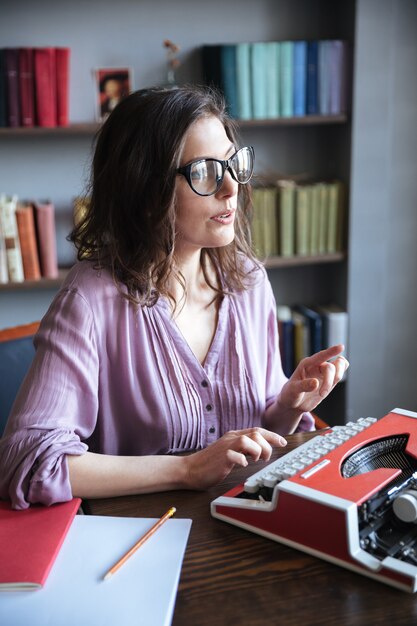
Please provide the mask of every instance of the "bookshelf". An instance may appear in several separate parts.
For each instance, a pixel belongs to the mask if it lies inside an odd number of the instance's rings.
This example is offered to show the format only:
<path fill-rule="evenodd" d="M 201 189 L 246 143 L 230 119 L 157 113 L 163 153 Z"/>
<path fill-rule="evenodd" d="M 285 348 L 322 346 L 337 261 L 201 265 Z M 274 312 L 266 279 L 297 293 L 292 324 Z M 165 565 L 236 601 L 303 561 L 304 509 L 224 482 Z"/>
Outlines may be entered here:
<path fill-rule="evenodd" d="M 71 46 L 70 127 L 55 129 L 0 129 L 0 166 L 2 191 L 16 193 L 22 197 L 52 197 L 57 209 L 60 266 L 68 266 L 73 257 L 64 240 L 71 221 L 71 199 L 83 190 L 91 149 L 91 141 L 99 125 L 95 123 L 92 68 L 114 65 L 132 66 L 136 89 L 165 81 L 163 41 L 167 36 L 181 46 L 178 83 L 199 82 L 201 71 L 198 49 L 202 44 L 293 39 L 346 38 L 355 46 L 352 113 L 341 118 L 293 118 L 239 122 L 244 141 L 255 146 L 260 172 L 289 174 L 307 172 L 315 176 L 339 176 L 349 185 L 349 227 L 347 252 L 335 258 L 268 259 L 268 271 L 279 304 L 333 300 L 348 309 L 350 322 L 350 370 L 341 398 L 337 399 L 334 415 L 351 420 L 361 415 L 383 415 L 393 406 L 415 409 L 415 360 L 412 348 L 415 331 L 416 290 L 411 287 L 417 280 L 415 235 L 417 228 L 415 163 L 417 159 L 416 119 L 417 83 L 410 80 L 417 62 L 417 40 L 415 36 L 417 4 L 409 0 L 341 0 L 275 0 L 241 0 L 238 12 L 233 2 L 194 3 L 192 13 L 187 0 L 143 0 L 139 3 L 105 0 L 61 2 L 46 0 L 36 6 L 29 0 L 3 0 L 0 27 L 2 45 L 66 45 Z M 0 328 L 41 318 L 60 283 L 41 283 L 0 288 Z"/>

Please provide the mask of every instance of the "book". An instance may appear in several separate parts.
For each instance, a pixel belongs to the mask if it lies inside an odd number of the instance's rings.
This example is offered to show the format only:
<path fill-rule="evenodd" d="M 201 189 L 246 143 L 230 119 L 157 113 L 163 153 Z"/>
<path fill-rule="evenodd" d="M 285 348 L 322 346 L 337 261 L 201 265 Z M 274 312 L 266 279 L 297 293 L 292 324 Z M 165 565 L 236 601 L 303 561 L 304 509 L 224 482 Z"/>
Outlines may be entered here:
<path fill-rule="evenodd" d="M 307 93 L 306 102 L 306 111 L 308 115 L 314 115 L 318 113 L 318 41 L 309 41 L 307 44 L 307 70 L 306 89 Z"/>
<path fill-rule="evenodd" d="M 34 210 L 40 265 L 42 277 L 47 278 L 58 278 L 58 273 L 57 253 L 56 242 L 55 219 L 55 209 L 53 203 L 48 200 L 34 203 Z"/>
<path fill-rule="evenodd" d="M 266 52 L 266 84 L 267 88 L 266 97 L 266 118 L 278 118 L 280 115 L 280 83 L 279 79 L 280 55 L 280 46 L 279 42 L 265 42 Z"/>
<path fill-rule="evenodd" d="M 294 54 L 293 69 L 294 74 L 293 79 L 293 87 L 294 93 L 293 98 L 294 116 L 306 116 L 306 102 L 307 90 L 306 86 L 307 76 L 307 41 L 295 41 L 293 53 Z"/>
<path fill-rule="evenodd" d="M 37 242 L 33 206 L 31 203 L 26 202 L 17 204 L 16 212 L 16 216 L 22 259 L 25 280 L 39 280 L 41 276 L 39 259 Z"/>
<path fill-rule="evenodd" d="M 328 215 L 329 189 L 328 184 L 324 182 L 319 182 L 321 183 L 317 183 L 319 198 L 319 221 L 318 244 L 318 254 L 325 254 L 327 251 L 328 223 Z"/>
<path fill-rule="evenodd" d="M 6 80 L 5 57 L 5 49 L 0 49 L 0 127 L 5 127 L 8 125 L 7 114 L 7 97 Z"/>
<path fill-rule="evenodd" d="M 37 120 L 37 125 L 43 127 L 57 127 L 57 103 L 56 80 L 56 59 L 55 48 L 52 47 L 34 48 L 34 65 L 35 87 L 35 97 Z"/>
<path fill-rule="evenodd" d="M 252 204 L 253 208 L 251 226 L 252 246 L 257 256 L 262 259 L 265 257 L 265 246 L 263 225 L 264 217 L 264 196 L 262 188 L 254 187 L 252 190 Z"/>
<path fill-rule="evenodd" d="M 347 42 L 343 40 L 333 40 L 330 42 L 329 61 L 330 87 L 329 102 L 330 114 L 339 114 L 347 112 L 347 89 L 348 73 Z"/>
<path fill-rule="evenodd" d="M 0 218 L 0 284 L 4 284 L 8 282 L 8 268 L 7 259 L 6 244 L 4 235 L 3 230 L 1 216 Z"/>
<path fill-rule="evenodd" d="M 282 180 L 278 182 L 278 205 L 279 245 L 280 255 L 284 257 L 294 256 L 295 252 L 295 190 L 296 186 L 294 182 L 290 180 Z"/>
<path fill-rule="evenodd" d="M 280 108 L 281 116 L 286 117 L 290 117 L 294 115 L 294 89 L 293 85 L 294 73 L 294 41 L 283 41 L 280 45 L 280 97 L 281 95 Z"/>
<path fill-rule="evenodd" d="M 34 94 L 34 74 L 33 61 L 34 55 L 33 48 L 19 48 L 18 52 L 19 74 L 18 72 L 19 82 L 19 89 L 21 120 L 21 125 L 25 127 L 33 127 L 35 123 Z"/>
<path fill-rule="evenodd" d="M 267 119 L 267 92 L 268 88 L 267 81 L 267 50 L 265 42 L 255 42 L 250 45 L 250 72 L 251 86 L 252 108 L 252 117 L 255 119 Z"/>
<path fill-rule="evenodd" d="M 298 365 L 301 360 L 310 355 L 310 329 L 307 321 L 304 316 L 294 309 L 292 309 L 291 314 L 294 326 L 294 368 Z"/>
<path fill-rule="evenodd" d="M 19 87 L 18 66 L 19 68 L 18 49 L 16 48 L 5 48 L 5 68 L 6 82 L 7 104 L 7 116 L 8 126 L 13 127 L 20 127 L 20 110 Z"/>
<path fill-rule="evenodd" d="M 201 52 L 203 76 L 204 82 L 219 89 L 223 92 L 228 108 L 229 114 L 233 117 L 237 118 L 239 114 L 238 103 L 236 63 L 236 46 L 232 44 L 223 45 L 222 44 L 202 46 Z"/>
<path fill-rule="evenodd" d="M 250 63 L 250 43 L 240 43 L 236 45 L 236 67 L 237 85 L 238 107 L 238 117 L 241 119 L 252 119 L 252 110 Z"/>
<path fill-rule="evenodd" d="M 221 71 L 221 77 L 225 98 L 228 105 L 228 109 L 229 113 L 232 117 L 237 118 L 239 113 L 238 104 L 237 84 L 236 67 L 236 46 L 232 44 L 227 44 L 222 46 L 221 47 L 220 55 Z"/>
<path fill-rule="evenodd" d="M 73 520 L 44 588 L 34 593 L 0 593 L 0 624 L 17 626 L 44 626 L 48 624 L 55 626 L 67 626 L 71 624 L 111 625 L 136 626 L 140 624 L 148 626 L 169 626 L 172 621 L 181 569 L 192 521 L 188 519 L 169 519 L 109 580 L 103 581 L 104 574 L 157 520 L 141 518 L 86 515 L 77 515 Z"/>
<path fill-rule="evenodd" d="M 346 347 L 342 355 L 347 356 L 348 350 L 348 313 L 341 306 L 334 304 L 327 305 L 321 305 L 314 307 L 321 316 L 323 324 L 323 350 L 333 345 L 342 344 Z"/>
<path fill-rule="evenodd" d="M 325 40 L 321 40 L 318 44 L 318 112 L 322 115 L 328 115 L 330 112 L 330 61 L 331 41 Z"/>
<path fill-rule="evenodd" d="M 317 255 L 319 252 L 319 242 L 320 220 L 320 196 L 321 194 L 319 185 L 315 183 L 311 184 L 310 197 L 310 222 L 309 245 L 309 250 L 311 255 Z"/>
<path fill-rule="evenodd" d="M 316 353 L 322 350 L 323 340 L 323 323 L 321 315 L 315 310 L 313 308 L 303 304 L 297 304 L 292 308 L 304 317 L 309 328 L 309 341 L 308 354 L 311 355 Z"/>
<path fill-rule="evenodd" d="M 277 305 L 277 318 L 279 338 L 279 345 L 282 364 L 284 373 L 287 377 L 291 376 L 294 370 L 294 322 L 292 318 L 292 313 L 290 307 L 286 305 Z"/>
<path fill-rule="evenodd" d="M 49 506 L 34 505 L 24 510 L 15 510 L 11 508 L 10 502 L 0 501 L 0 551 L 2 556 L 0 560 L 0 591 L 31 591 L 39 589 L 44 586 L 53 565 L 81 502 L 80 498 L 75 498 L 70 501 Z M 3 610 L 0 597 L 0 617 Z"/>
<path fill-rule="evenodd" d="M 69 83 L 70 61 L 70 48 L 66 47 L 55 48 L 56 72 L 56 104 L 57 108 L 56 115 L 56 121 L 58 126 L 69 126 Z"/>
<path fill-rule="evenodd" d="M 326 251 L 329 253 L 334 253 L 340 249 L 340 238 L 339 230 L 341 229 L 342 209 L 342 185 L 340 181 L 328 182 L 328 218 L 327 241 Z"/>
<path fill-rule="evenodd" d="M 5 242 L 7 260 L 8 274 L 9 280 L 15 282 L 22 282 L 24 279 L 24 275 L 22 259 L 16 217 L 17 199 L 17 195 L 9 196 L 2 194 L 0 197 L 0 218 L 2 225 L 2 230 Z"/>
<path fill-rule="evenodd" d="M 295 189 L 296 198 L 295 203 L 295 253 L 300 256 L 307 256 L 310 252 L 310 247 L 309 243 L 310 234 L 311 192 L 311 186 L 307 185 L 297 185 Z"/>

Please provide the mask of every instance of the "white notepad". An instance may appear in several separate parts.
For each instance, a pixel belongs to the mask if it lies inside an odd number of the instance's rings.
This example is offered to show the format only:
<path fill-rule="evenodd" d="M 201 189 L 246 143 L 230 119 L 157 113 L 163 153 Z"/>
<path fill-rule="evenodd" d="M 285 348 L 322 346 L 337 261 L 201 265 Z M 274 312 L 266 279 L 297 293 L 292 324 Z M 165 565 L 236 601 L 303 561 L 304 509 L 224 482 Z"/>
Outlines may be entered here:
<path fill-rule="evenodd" d="M 158 520 L 152 519 L 78 515 L 75 518 L 43 589 L 26 592 L 4 592 L 0 594 L 0 624 L 7 626 L 81 626 L 85 625 L 116 626 L 168 626 L 172 619 L 182 562 L 191 526 L 191 519 L 169 519 L 109 580 L 103 581 L 104 573 Z"/>

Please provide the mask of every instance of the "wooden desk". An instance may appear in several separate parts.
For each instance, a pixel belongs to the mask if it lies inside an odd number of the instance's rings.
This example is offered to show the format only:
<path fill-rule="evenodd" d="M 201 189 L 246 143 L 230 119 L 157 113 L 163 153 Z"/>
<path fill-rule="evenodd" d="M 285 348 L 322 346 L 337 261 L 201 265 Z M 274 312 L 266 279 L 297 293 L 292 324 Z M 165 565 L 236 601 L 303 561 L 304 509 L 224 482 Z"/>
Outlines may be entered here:
<path fill-rule="evenodd" d="M 417 624 L 417 594 L 408 594 L 254 534 L 211 517 L 209 507 L 211 501 L 262 467 L 259 463 L 248 468 L 236 470 L 220 485 L 205 492 L 182 491 L 90 501 L 86 505 L 86 510 L 92 514 L 122 516 L 159 517 L 172 505 L 177 506 L 177 517 L 191 518 L 193 523 L 183 565 L 172 626 L 262 626 L 266 625 L 291 626 L 372 626 L 384 624 L 407 625 Z M 287 451 L 303 441 L 311 435 L 297 434 L 289 437 Z"/>

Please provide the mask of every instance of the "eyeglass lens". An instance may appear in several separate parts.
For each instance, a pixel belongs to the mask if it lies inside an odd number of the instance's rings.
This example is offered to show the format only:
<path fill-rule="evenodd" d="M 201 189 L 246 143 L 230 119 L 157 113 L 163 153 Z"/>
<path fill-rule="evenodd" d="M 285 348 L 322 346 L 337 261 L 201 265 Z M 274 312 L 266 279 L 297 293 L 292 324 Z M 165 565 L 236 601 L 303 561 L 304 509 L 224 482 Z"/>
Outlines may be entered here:
<path fill-rule="evenodd" d="M 220 187 L 223 181 L 225 169 L 224 162 L 213 159 L 203 159 L 192 164 L 190 171 L 190 180 L 193 190 L 202 195 L 209 195 L 215 193 Z M 253 153 L 250 148 L 244 147 L 239 150 L 233 155 L 229 161 L 229 166 L 236 181 L 242 184 L 247 183 L 252 176 L 253 168 Z"/>

